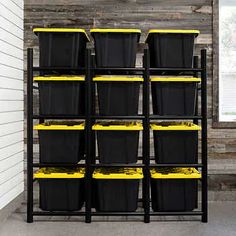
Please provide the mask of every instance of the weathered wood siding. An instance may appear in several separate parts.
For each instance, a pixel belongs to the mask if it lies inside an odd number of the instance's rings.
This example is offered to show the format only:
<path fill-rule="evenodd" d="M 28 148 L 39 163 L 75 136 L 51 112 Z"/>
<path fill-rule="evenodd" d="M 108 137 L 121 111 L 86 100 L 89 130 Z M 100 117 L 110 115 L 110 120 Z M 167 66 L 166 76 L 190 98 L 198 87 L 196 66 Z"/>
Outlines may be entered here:
<path fill-rule="evenodd" d="M 208 52 L 208 108 L 209 130 L 209 151 L 210 161 L 214 164 L 217 159 L 224 159 L 233 161 L 236 156 L 236 133 L 234 129 L 217 129 L 212 127 L 213 105 L 212 93 L 213 77 L 213 64 L 212 60 L 213 50 L 213 0 L 120 0 L 111 0 L 109 1 L 103 0 L 43 0 L 39 1 L 33 0 L 25 0 L 25 48 L 32 47 L 36 48 L 35 58 L 38 59 L 37 41 L 37 37 L 33 35 L 32 30 L 33 26 L 68 26 L 85 28 L 87 30 L 94 27 L 111 27 L 140 28 L 143 32 L 141 42 L 143 43 L 148 30 L 152 28 L 190 29 L 198 29 L 202 32 L 197 41 L 196 50 L 196 54 L 199 55 L 202 48 L 207 48 Z M 140 47 L 140 54 L 142 48 Z"/>
<path fill-rule="evenodd" d="M 23 40 L 24 36 L 23 31 L 24 27 L 23 22 L 23 0 L 1 0 L 0 3 L 0 210 L 21 193 L 24 188 L 23 167 L 24 145 L 24 116 L 23 109 L 24 111 L 23 74 Z"/>

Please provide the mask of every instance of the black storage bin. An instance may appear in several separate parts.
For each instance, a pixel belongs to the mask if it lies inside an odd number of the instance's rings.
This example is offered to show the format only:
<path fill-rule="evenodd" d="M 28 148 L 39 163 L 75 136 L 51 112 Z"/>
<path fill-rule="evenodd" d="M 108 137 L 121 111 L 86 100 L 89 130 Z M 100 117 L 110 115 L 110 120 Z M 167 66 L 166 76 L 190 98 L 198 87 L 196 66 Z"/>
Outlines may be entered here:
<path fill-rule="evenodd" d="M 139 99 L 140 83 L 144 79 L 137 77 L 119 77 L 116 76 L 112 77 L 95 77 L 94 79 L 97 83 L 98 96 L 99 110 L 99 115 L 110 115 L 117 116 L 122 115 L 126 116 L 131 115 L 138 115 Z"/>
<path fill-rule="evenodd" d="M 136 29 L 91 29 L 90 31 L 95 43 L 95 47 L 96 67 L 135 67 L 136 59 L 137 47 L 140 37 L 141 31 Z"/>
<path fill-rule="evenodd" d="M 193 68 L 194 43 L 195 39 L 200 32 L 196 30 L 150 30 L 147 37 L 146 42 L 148 44 L 150 51 L 150 64 L 151 68 Z M 174 74 L 172 73 L 165 73 L 168 74 Z"/>
<path fill-rule="evenodd" d="M 36 28 L 32 31 L 38 36 L 39 42 L 39 65 L 42 67 L 50 68 L 54 67 L 59 68 L 80 68 L 85 66 L 85 57 L 86 43 L 90 41 L 86 34 L 85 30 L 81 29 L 71 28 Z M 42 73 L 40 75 L 51 74 L 68 74 L 68 71 L 58 70 L 55 70 Z M 69 71 L 69 75 L 75 73 L 74 71 Z"/>
<path fill-rule="evenodd" d="M 49 77 L 45 76 L 46 77 L 35 77 L 33 81 L 38 82 L 39 92 L 39 114 L 42 115 L 85 115 L 85 86 L 84 77 L 68 76 Z"/>
<path fill-rule="evenodd" d="M 41 168 L 36 174 L 35 172 L 34 178 L 38 180 L 39 184 L 39 192 L 40 196 L 39 201 L 39 206 L 42 210 L 47 211 L 77 211 L 81 209 L 84 203 L 84 194 L 85 190 L 84 185 L 84 169 L 80 168 L 76 169 L 54 168 Z"/>
<path fill-rule="evenodd" d="M 97 134 L 98 150 L 98 154 L 100 163 L 108 164 L 109 163 L 136 163 L 138 155 L 139 135 L 139 131 L 143 129 L 142 124 L 137 122 L 120 122 L 102 122 L 98 123 L 93 126 L 93 130 L 95 130 Z"/>
<path fill-rule="evenodd" d="M 183 164 L 192 164 L 197 163 L 198 159 L 198 154 L 197 156 L 198 148 L 198 131 L 201 130 L 201 127 L 192 123 L 186 122 L 163 122 L 159 123 L 155 123 L 151 124 L 151 129 L 153 130 L 154 140 L 155 161 L 159 164 L 176 164 L 174 163 Z"/>
<path fill-rule="evenodd" d="M 50 121 L 52 122 L 48 122 L 34 126 L 34 130 L 38 130 L 39 137 L 40 159 L 40 163 L 70 163 L 72 164 L 77 163 L 84 157 L 85 143 L 85 139 L 84 122 L 56 122 Z"/>
<path fill-rule="evenodd" d="M 143 178 L 142 169 L 134 168 L 109 168 L 105 169 L 96 169 L 93 175 L 95 187 L 95 191 L 94 204 L 96 211 L 105 212 L 132 212 L 137 210 L 138 204 L 139 182 Z"/>
<path fill-rule="evenodd" d="M 196 85 L 202 80 L 199 78 L 151 78 L 152 97 L 153 109 L 153 115 L 161 115 L 194 116 L 195 114 L 196 102 L 197 94 L 197 90 L 198 86 Z"/>
<path fill-rule="evenodd" d="M 151 172 L 151 192 L 152 208 L 154 212 L 169 211 L 177 212 L 180 211 L 190 211 L 194 210 L 197 206 L 196 207 L 198 189 L 198 185 L 197 180 L 201 178 L 201 174 L 197 170 L 193 168 L 180 168 L 168 169 L 164 168 L 158 170 L 154 168 Z"/>

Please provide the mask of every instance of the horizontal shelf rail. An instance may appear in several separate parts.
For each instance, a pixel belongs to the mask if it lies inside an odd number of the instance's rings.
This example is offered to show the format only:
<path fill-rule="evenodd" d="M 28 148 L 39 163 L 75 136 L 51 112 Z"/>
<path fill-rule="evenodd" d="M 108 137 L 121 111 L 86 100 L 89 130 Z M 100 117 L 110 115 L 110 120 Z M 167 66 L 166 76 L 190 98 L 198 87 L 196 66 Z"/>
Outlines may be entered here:
<path fill-rule="evenodd" d="M 145 69 L 141 67 L 129 68 L 122 67 L 120 68 L 111 68 L 107 67 L 102 68 L 98 68 L 94 67 L 96 68 L 91 68 L 95 73 L 100 72 L 106 72 L 106 71 L 110 72 L 110 71 L 114 72 L 118 71 L 116 72 L 144 72 L 145 70 Z M 59 70 L 68 71 L 78 71 L 85 72 L 86 69 L 84 68 L 72 67 L 46 67 L 34 66 L 33 69 L 33 71 L 41 71 L 39 72 L 48 71 L 61 71 Z M 198 72 L 202 72 L 202 69 L 200 68 L 150 68 L 149 71 L 152 72 L 194 72 L 194 73 Z"/>
<path fill-rule="evenodd" d="M 143 216 L 146 214 L 143 212 L 91 212 L 91 215 L 96 216 Z"/>
<path fill-rule="evenodd" d="M 94 119 L 106 120 L 109 119 L 107 120 L 114 119 L 121 119 L 134 120 L 143 119 L 146 117 L 142 115 L 132 116 L 110 116 L 96 115 L 92 115 L 91 118 Z"/>
<path fill-rule="evenodd" d="M 33 69 L 33 71 L 38 72 L 42 72 L 47 71 L 45 72 L 56 71 L 72 71 L 85 72 L 85 68 L 81 68 L 75 67 L 76 68 L 70 67 L 46 67 L 34 66 Z"/>
<path fill-rule="evenodd" d="M 199 215 L 199 216 L 203 215 L 203 212 L 201 211 L 193 211 L 191 212 L 150 212 L 150 216 L 190 216 Z"/>
<path fill-rule="evenodd" d="M 75 115 L 33 115 L 33 119 L 86 119 L 86 117 L 85 116 Z"/>
<path fill-rule="evenodd" d="M 188 120 L 199 119 L 199 120 L 203 118 L 202 116 L 171 116 L 167 115 L 169 116 L 165 115 L 162 116 L 158 115 L 150 115 L 150 120 Z"/>
<path fill-rule="evenodd" d="M 46 164 L 45 162 L 45 164 L 41 163 L 33 163 L 33 167 L 35 168 L 44 167 L 84 167 L 87 165 L 84 163 L 73 164 L 63 163 L 65 164 L 57 163 L 53 164 L 49 163 Z"/>
<path fill-rule="evenodd" d="M 85 210 L 84 212 L 80 211 L 82 212 L 70 211 L 62 211 L 58 212 L 48 211 L 33 211 L 33 215 L 36 216 L 85 216 Z"/>
<path fill-rule="evenodd" d="M 105 167 L 109 168 L 118 167 L 131 167 L 135 168 L 139 167 L 141 168 L 146 166 L 143 164 L 117 164 L 119 163 L 115 164 L 103 164 L 97 163 L 99 164 L 91 164 L 92 167 Z"/>
<path fill-rule="evenodd" d="M 150 164 L 150 167 L 174 167 L 172 168 L 177 167 L 187 167 L 185 168 L 190 167 L 188 168 L 193 167 L 200 168 L 204 165 L 200 164 Z"/>
<path fill-rule="evenodd" d="M 149 71 L 152 72 L 191 72 L 195 73 L 198 72 L 202 72 L 202 68 L 150 68 Z"/>
<path fill-rule="evenodd" d="M 71 164 L 67 163 L 61 164 L 63 163 L 57 163 L 53 164 L 49 163 L 41 164 L 43 163 L 33 163 L 33 167 L 35 168 L 42 167 L 85 167 L 86 165 L 86 163 Z M 121 164 L 117 163 L 109 164 L 102 164 L 99 163 L 95 164 L 91 164 L 92 167 L 111 167 L 109 168 L 116 167 L 134 167 L 132 168 L 139 167 L 146 167 L 144 166 L 146 165 L 137 163 L 138 164 Z M 185 168 L 189 167 L 189 168 L 193 167 L 198 168 L 202 168 L 203 165 L 201 164 L 157 164 L 153 163 L 155 164 L 150 164 L 150 167 L 187 167 Z"/>
<path fill-rule="evenodd" d="M 85 216 L 86 213 L 83 211 L 79 212 L 73 211 L 62 211 L 58 212 L 40 211 L 33 211 L 33 215 L 36 216 Z M 204 213 L 201 211 L 195 211 L 191 212 L 149 212 L 150 216 L 200 216 Z M 96 216 L 144 216 L 145 213 L 143 212 L 91 212 L 91 215 Z"/>
<path fill-rule="evenodd" d="M 202 116 L 164 116 L 154 115 L 150 115 L 150 120 L 185 120 L 202 119 Z M 141 115 L 135 116 L 106 116 L 98 115 L 94 115 L 90 117 L 93 119 L 102 120 L 122 119 L 125 120 L 139 120 L 145 119 L 145 116 Z M 86 117 L 85 116 L 73 115 L 33 115 L 33 119 L 86 119 Z"/>
<path fill-rule="evenodd" d="M 37 120 L 38 119 L 46 119 L 44 120 L 51 119 L 78 119 L 83 120 L 87 117 L 83 116 L 71 115 L 33 115 L 33 119 Z"/>

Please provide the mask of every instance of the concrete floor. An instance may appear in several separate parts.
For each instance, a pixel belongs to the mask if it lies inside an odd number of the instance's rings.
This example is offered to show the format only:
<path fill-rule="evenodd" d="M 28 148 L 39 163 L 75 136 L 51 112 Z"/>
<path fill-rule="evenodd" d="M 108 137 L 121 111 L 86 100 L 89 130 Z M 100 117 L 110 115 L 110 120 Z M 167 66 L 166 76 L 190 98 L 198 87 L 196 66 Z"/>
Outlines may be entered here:
<path fill-rule="evenodd" d="M 39 218 L 41 220 L 28 225 L 25 221 L 25 212 L 20 212 L 12 214 L 5 223 L 0 224 L 0 236 L 94 236 L 92 235 L 101 236 L 141 236 L 145 235 L 146 236 L 187 236 L 236 236 L 236 202 L 214 202 L 209 204 L 209 224 L 204 224 L 197 221 L 167 222 L 152 222 L 149 224 L 145 224 L 141 222 L 98 222 L 98 221 L 88 224 L 83 223 L 80 219 L 67 222 L 61 221 L 56 218 L 51 219 L 51 221 L 45 221 Z"/>

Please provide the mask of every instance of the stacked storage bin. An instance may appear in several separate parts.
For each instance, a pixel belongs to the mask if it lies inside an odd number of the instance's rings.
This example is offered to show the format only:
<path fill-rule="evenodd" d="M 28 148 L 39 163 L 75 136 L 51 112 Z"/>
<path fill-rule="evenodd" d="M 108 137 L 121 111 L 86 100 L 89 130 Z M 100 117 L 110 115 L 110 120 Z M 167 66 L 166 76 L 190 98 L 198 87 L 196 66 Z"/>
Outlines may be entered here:
<path fill-rule="evenodd" d="M 96 169 L 93 174 L 93 177 L 95 181 L 95 186 L 96 190 L 95 194 L 94 203 L 96 211 L 109 212 L 132 212 L 137 210 L 138 204 L 139 182 L 143 177 L 142 169 L 138 168 L 125 168 L 121 169 Z"/>
<path fill-rule="evenodd" d="M 93 177 L 96 191 L 95 195 L 94 204 L 96 210 L 104 212 L 125 212 L 134 211 L 137 209 L 139 180 L 143 178 L 142 169 L 134 168 L 114 168 L 108 167 L 106 168 L 98 168 L 94 170 Z M 123 164 L 137 163 L 139 136 L 139 132 L 143 129 L 141 123 L 135 122 L 128 122 L 110 121 L 96 123 L 93 128 L 97 135 L 99 163 L 112 165 L 116 163 Z M 138 115 L 139 94 L 140 84 L 144 79 L 142 78 L 125 75 L 110 75 L 113 73 L 110 71 L 109 76 L 97 76 L 92 79 L 97 85 L 99 109 L 99 115 L 104 116 L 114 116 L 121 116 Z M 141 31 L 134 29 L 92 29 L 91 34 L 94 39 L 95 45 L 95 50 L 96 66 L 99 68 L 130 68 L 135 67 L 137 47 Z"/>
<path fill-rule="evenodd" d="M 73 211 L 80 210 L 84 203 L 84 178 L 85 172 L 83 168 L 72 169 L 58 168 L 41 168 L 36 174 L 35 172 L 34 178 L 38 180 L 40 188 L 40 209 L 47 211 Z"/>
<path fill-rule="evenodd" d="M 150 53 L 150 64 L 151 68 L 192 68 L 193 64 L 194 46 L 194 41 L 200 32 L 196 30 L 158 30 L 154 29 L 149 31 L 148 36 L 145 42 L 149 45 Z"/>
<path fill-rule="evenodd" d="M 200 173 L 195 169 L 187 168 L 155 168 L 151 172 L 152 207 L 154 211 L 191 211 L 195 209 L 197 200 L 198 187 L 196 179 L 201 177 Z M 196 107 L 198 83 L 202 81 L 198 78 L 182 76 L 177 72 L 166 72 L 161 74 L 157 74 L 153 73 L 151 77 L 151 83 L 153 107 L 153 114 L 160 116 L 192 116 L 196 114 Z M 157 122 L 150 125 L 153 131 L 154 137 L 155 163 L 160 164 L 198 164 L 197 150 L 198 146 L 198 131 L 202 128 L 190 122 Z M 150 30 L 146 42 L 148 43 L 150 51 L 150 63 L 151 68 L 193 68 L 194 42 L 199 32 L 194 30 Z"/>
<path fill-rule="evenodd" d="M 74 70 L 85 67 L 85 54 L 86 44 L 89 40 L 84 30 L 80 29 L 56 28 L 35 28 L 34 31 L 39 39 L 39 47 L 40 57 L 39 66 L 46 69 L 39 76 L 34 77 L 34 81 L 38 83 L 39 91 L 39 115 L 53 119 L 53 117 L 78 116 L 85 116 L 85 89 L 84 85 L 85 77 Z M 45 165 L 70 164 L 76 164 L 84 158 L 84 148 L 85 144 L 84 127 L 84 122 L 78 121 L 48 121 L 34 126 L 34 130 L 38 130 L 39 138 L 40 163 Z M 38 180 L 40 187 L 40 209 L 48 211 L 71 211 L 80 210 L 84 202 L 84 180 L 85 170 L 82 168 L 56 168 L 46 167 L 39 170 L 34 176 Z"/>
<path fill-rule="evenodd" d="M 197 170 L 193 168 L 176 168 L 172 169 L 155 169 L 151 170 L 151 187 L 152 207 L 154 211 L 191 211 L 196 208 L 197 197 L 196 190 L 198 185 L 197 180 L 201 178 L 201 174 Z"/>

